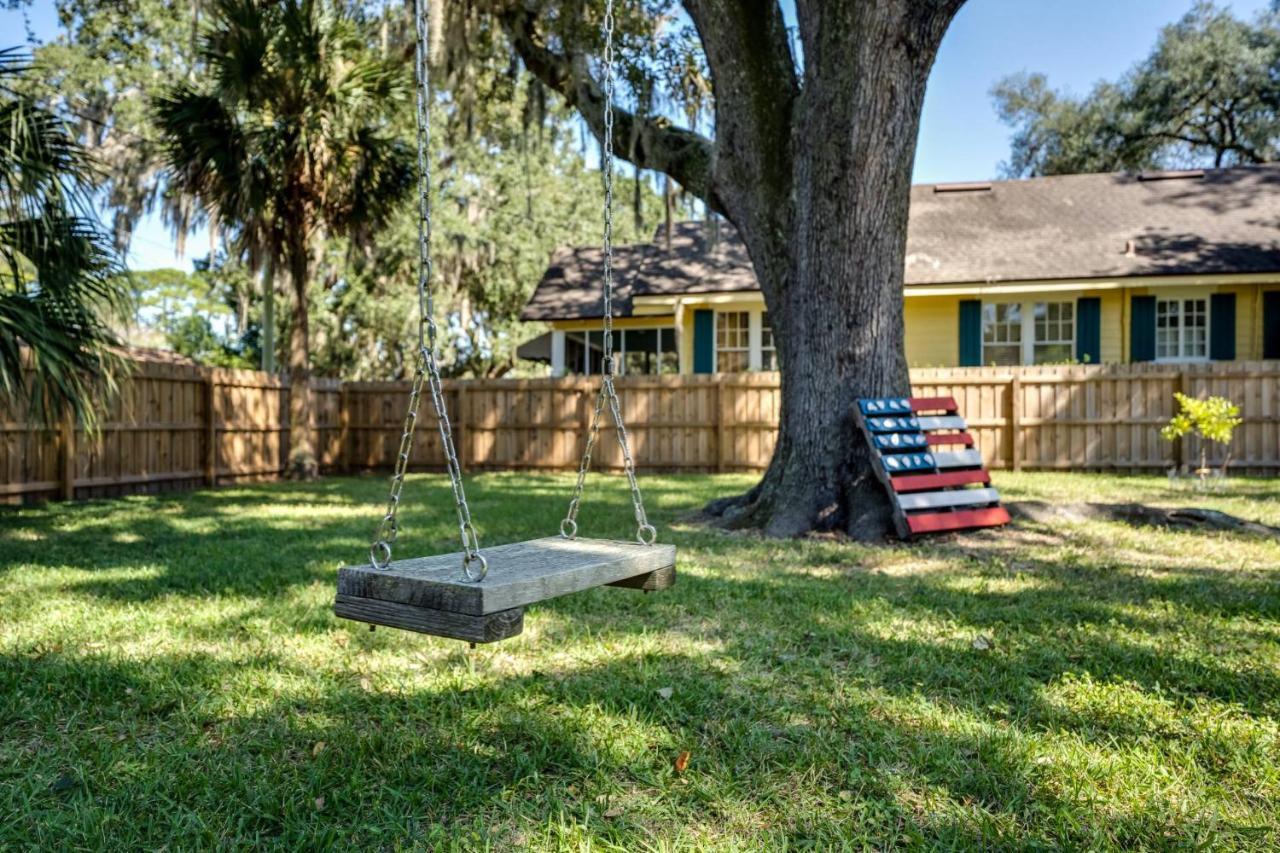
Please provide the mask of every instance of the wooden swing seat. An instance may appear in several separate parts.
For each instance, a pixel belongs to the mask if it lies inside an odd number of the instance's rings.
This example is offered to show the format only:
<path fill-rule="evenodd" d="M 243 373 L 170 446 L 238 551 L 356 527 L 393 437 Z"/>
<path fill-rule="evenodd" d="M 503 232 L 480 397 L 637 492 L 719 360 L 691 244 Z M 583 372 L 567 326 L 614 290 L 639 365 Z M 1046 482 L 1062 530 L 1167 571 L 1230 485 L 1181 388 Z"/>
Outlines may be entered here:
<path fill-rule="evenodd" d="M 665 589 L 675 583 L 676 546 L 554 536 L 484 549 L 490 570 L 481 582 L 469 582 L 464 579 L 461 553 L 397 560 L 381 571 L 367 564 L 340 568 L 334 611 L 341 618 L 478 643 L 494 642 L 522 633 L 524 607 L 568 594 L 606 585 L 651 590 Z"/>

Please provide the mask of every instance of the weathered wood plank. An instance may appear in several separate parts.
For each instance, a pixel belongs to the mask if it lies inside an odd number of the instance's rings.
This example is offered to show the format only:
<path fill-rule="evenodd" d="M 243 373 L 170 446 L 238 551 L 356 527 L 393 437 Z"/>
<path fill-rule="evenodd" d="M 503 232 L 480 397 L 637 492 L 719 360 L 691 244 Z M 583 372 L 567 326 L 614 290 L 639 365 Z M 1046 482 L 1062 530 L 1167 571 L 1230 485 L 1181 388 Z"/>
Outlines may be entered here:
<path fill-rule="evenodd" d="M 899 493 L 926 492 L 946 488 L 977 484 L 989 484 L 991 475 L 985 470 L 967 470 L 936 474 L 906 475 L 893 477 L 891 481 L 892 490 Z"/>
<path fill-rule="evenodd" d="M 641 575 L 612 582 L 606 585 L 617 587 L 640 589 L 646 591 L 657 591 L 669 588 L 674 585 L 676 578 L 675 567 L 671 566 Z"/>
<path fill-rule="evenodd" d="M 675 566 L 676 551 L 674 545 L 658 544 L 646 546 L 635 543 L 589 539 L 567 540 L 557 536 L 483 549 L 490 568 L 487 577 L 477 584 L 464 580 L 460 553 L 395 561 L 384 571 L 365 565 L 340 568 L 337 589 L 341 595 L 369 598 L 472 615 L 483 615 L 526 605 Z"/>
<path fill-rule="evenodd" d="M 979 509 L 950 512 L 942 512 L 907 516 L 907 523 L 912 534 L 941 532 L 979 527 L 997 526 L 1010 522 L 1010 517 L 1005 508 L 997 506 Z"/>
<path fill-rule="evenodd" d="M 335 598 L 334 611 L 336 616 L 369 624 L 374 624 L 477 643 L 495 642 L 520 634 L 523 629 L 523 607 L 482 615 L 471 615 L 375 599 L 350 596 L 339 593 Z"/>
<path fill-rule="evenodd" d="M 974 467 L 983 465 L 982 453 L 977 450 L 964 450 L 966 451 L 943 452 L 932 453 L 937 467 L 941 469 L 963 467 Z"/>
<path fill-rule="evenodd" d="M 910 407 L 912 412 L 934 411 L 955 412 L 958 408 L 955 398 L 948 396 L 940 396 L 936 397 L 915 397 L 909 398 Z M 999 384 L 1003 384 L 1007 380 L 1002 379 Z"/>
<path fill-rule="evenodd" d="M 918 423 L 918 428 L 922 430 L 963 430 L 967 428 L 965 418 L 957 416 L 921 416 L 913 419 Z"/>
<path fill-rule="evenodd" d="M 972 435 L 967 432 L 957 433 L 929 433 L 926 437 L 927 444 L 931 447 L 937 446 L 958 445 L 962 445 L 972 447 L 975 443 Z"/>
<path fill-rule="evenodd" d="M 899 495 L 898 500 L 904 510 L 916 510 L 995 503 L 999 501 L 998 489 L 990 488 L 978 488 Z"/>

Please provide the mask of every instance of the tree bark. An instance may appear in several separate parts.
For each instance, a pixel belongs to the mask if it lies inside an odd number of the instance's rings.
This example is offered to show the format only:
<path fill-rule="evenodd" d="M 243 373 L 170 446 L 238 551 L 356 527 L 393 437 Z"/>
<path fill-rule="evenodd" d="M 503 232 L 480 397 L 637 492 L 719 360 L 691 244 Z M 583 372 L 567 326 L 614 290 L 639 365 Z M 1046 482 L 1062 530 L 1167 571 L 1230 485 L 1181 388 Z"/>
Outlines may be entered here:
<path fill-rule="evenodd" d="M 305 226 L 298 226 L 291 229 L 287 239 L 287 260 L 293 295 L 293 313 L 290 326 L 289 372 L 290 382 L 289 407 L 290 418 L 289 435 L 289 455 L 286 474 L 289 478 L 309 480 L 319 477 L 319 467 L 315 451 L 311 378 L 308 298 L 309 260 Z"/>
<path fill-rule="evenodd" d="M 716 101 L 715 141 L 623 112 L 619 125 L 639 127 L 640 147 L 618 142 L 614 153 L 643 167 L 666 172 L 734 223 L 746 245 L 769 310 L 781 367 L 782 399 L 780 431 L 773 458 L 761 482 L 747 494 L 711 503 L 707 511 L 730 525 L 759 527 L 772 536 L 796 536 L 812 530 L 841 530 L 858 539 L 880 539 L 892 530 L 889 501 L 873 474 L 871 455 L 851 416 L 856 398 L 909 393 L 904 344 L 902 286 L 912 165 L 927 78 L 944 32 L 964 0 L 799 0 L 797 7 L 804 64 L 800 80 L 777 0 L 683 0 L 701 40 L 711 73 Z M 517 50 L 544 83 L 564 93 L 595 130 L 603 100 L 581 57 L 551 52 L 527 11 L 507 14 L 502 21 Z"/>

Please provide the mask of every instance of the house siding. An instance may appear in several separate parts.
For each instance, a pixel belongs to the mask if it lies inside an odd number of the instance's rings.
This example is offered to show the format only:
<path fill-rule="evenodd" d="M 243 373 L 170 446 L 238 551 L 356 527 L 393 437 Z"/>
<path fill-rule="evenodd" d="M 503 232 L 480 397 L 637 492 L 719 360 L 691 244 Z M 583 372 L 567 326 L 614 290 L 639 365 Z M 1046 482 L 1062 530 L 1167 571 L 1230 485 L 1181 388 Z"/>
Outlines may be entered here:
<path fill-rule="evenodd" d="M 1169 297 L 1209 296 L 1229 293 L 1235 295 L 1235 360 L 1263 359 L 1263 293 L 1280 291 L 1280 280 L 1272 282 L 1248 282 L 1237 284 L 1163 284 L 1147 286 L 1113 286 L 1107 288 L 988 294 L 974 292 L 943 295 L 910 295 L 910 287 L 904 303 L 906 357 L 911 367 L 951 367 L 960 364 L 960 302 L 977 299 L 988 302 L 1024 302 L 1053 301 L 1074 302 L 1083 297 L 1098 298 L 1100 359 L 1103 364 L 1129 362 L 1133 298 L 1142 296 Z M 617 327 L 642 327 L 674 323 L 678 330 L 681 372 L 694 373 L 695 319 L 699 311 L 748 311 L 756 322 L 764 307 L 762 294 L 755 292 L 685 297 L 675 315 L 637 316 L 615 320 Z M 558 321 L 551 324 L 555 329 L 574 330 L 599 327 L 599 319 Z"/>

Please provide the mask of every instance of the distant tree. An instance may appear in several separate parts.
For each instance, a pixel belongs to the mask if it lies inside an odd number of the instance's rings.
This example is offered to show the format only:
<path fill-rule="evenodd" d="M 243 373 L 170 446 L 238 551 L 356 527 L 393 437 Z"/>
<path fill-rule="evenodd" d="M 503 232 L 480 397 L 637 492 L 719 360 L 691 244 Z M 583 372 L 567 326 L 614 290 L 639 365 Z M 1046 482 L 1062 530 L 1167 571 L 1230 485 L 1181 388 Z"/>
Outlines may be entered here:
<path fill-rule="evenodd" d="M 25 409 L 34 420 L 48 422 L 68 411 L 92 430 L 105 401 L 110 398 L 124 372 L 124 362 L 113 348 L 118 342 L 110 324 L 126 316 L 130 292 L 108 238 L 100 231 L 91 206 L 91 163 L 60 120 L 22 92 L 20 78 L 31 69 L 26 55 L 14 50 L 0 50 L 0 409 Z"/>
<path fill-rule="evenodd" d="M 288 283 L 293 295 L 289 348 L 290 400 L 290 474 L 307 479 L 318 473 L 312 425 L 311 360 L 309 305 L 311 277 L 319 240 L 326 235 L 347 235 L 359 242 L 383 224 L 411 187 L 411 150 L 388 128 L 391 114 L 409 98 L 402 68 L 372 53 L 357 21 L 345 6 L 328 0 L 217 0 L 207 11 L 208 28 L 200 41 L 201 72 L 195 82 L 183 82 L 155 101 L 156 122 L 165 139 L 170 186 L 189 197 Z"/>
<path fill-rule="evenodd" d="M 1015 129 L 1010 159 L 1001 168 L 1010 177 L 1177 167 L 1219 167 L 1270 161 L 1280 154 L 1280 14 L 1273 8 L 1247 23 L 1209 2 L 1199 2 L 1179 21 L 1163 29 L 1151 54 L 1117 82 L 1100 82 L 1087 97 L 1075 98 L 1052 89 L 1043 74 L 1019 74 L 1001 80 L 991 91 L 1001 119 Z"/>

